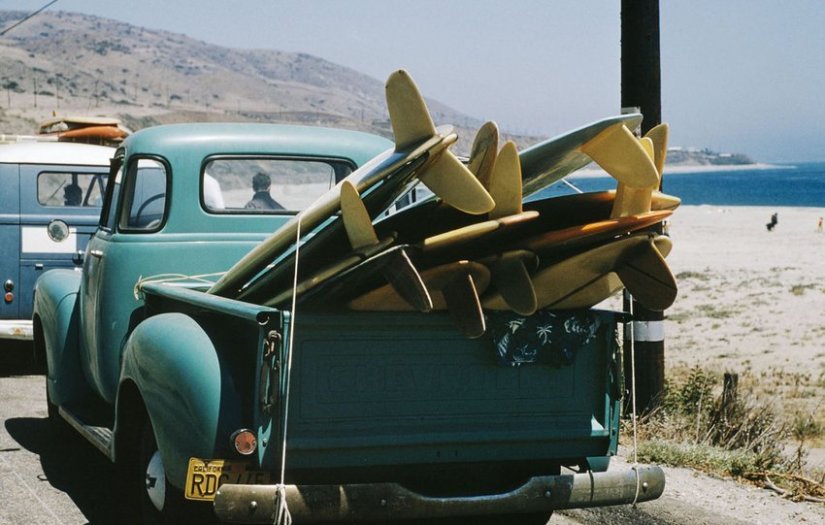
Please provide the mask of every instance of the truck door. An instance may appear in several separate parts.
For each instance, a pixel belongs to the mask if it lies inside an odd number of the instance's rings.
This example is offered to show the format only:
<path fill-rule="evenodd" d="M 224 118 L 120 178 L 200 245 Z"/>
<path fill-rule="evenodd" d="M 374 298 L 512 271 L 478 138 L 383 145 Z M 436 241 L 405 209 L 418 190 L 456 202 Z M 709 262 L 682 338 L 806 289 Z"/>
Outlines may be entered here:
<path fill-rule="evenodd" d="M 114 399 L 120 368 L 120 349 L 128 334 L 132 311 L 136 308 L 133 289 L 140 272 L 141 263 L 132 256 L 138 252 L 151 258 L 151 250 L 135 249 L 162 227 L 165 216 L 168 173 L 163 163 L 152 159 L 136 159 L 123 169 L 120 158 L 115 157 L 113 167 L 116 174 L 113 182 L 107 189 L 106 199 L 100 219 L 100 225 L 88 244 L 81 284 L 81 353 L 87 378 L 104 399 Z"/>

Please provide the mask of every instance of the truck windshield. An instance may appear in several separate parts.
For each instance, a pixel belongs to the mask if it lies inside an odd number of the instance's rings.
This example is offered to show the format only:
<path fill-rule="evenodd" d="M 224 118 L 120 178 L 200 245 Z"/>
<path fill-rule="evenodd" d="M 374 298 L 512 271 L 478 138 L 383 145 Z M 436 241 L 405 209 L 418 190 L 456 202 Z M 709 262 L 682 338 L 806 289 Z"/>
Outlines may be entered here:
<path fill-rule="evenodd" d="M 233 158 L 210 159 L 205 165 L 202 173 L 201 200 L 204 209 L 213 213 L 277 213 L 301 211 L 336 184 L 341 179 L 352 172 L 353 166 L 348 162 L 328 159 L 260 158 Z"/>

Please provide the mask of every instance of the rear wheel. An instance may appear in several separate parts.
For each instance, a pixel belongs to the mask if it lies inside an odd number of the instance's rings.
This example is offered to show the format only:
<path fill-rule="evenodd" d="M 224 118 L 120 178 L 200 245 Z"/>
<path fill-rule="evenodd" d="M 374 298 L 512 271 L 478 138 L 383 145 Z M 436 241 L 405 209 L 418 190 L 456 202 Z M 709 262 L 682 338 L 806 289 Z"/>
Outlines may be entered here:
<path fill-rule="evenodd" d="M 141 513 L 144 518 L 143 522 L 148 524 L 167 523 L 165 517 L 168 516 L 171 505 L 167 505 L 167 484 L 164 465 L 158 449 L 152 425 L 147 417 L 141 433 L 140 458 L 142 485 L 141 490 Z"/>
<path fill-rule="evenodd" d="M 159 451 L 155 434 L 151 421 L 143 410 L 143 416 L 140 421 L 130 426 L 130 432 L 122 437 L 127 440 L 118 460 L 119 478 L 123 486 L 122 492 L 127 503 L 122 509 L 121 522 L 144 525 L 153 525 L 187 523 L 213 523 L 215 520 L 211 505 L 186 501 L 181 490 L 177 489 L 168 481 L 163 460 Z"/>
<path fill-rule="evenodd" d="M 179 522 L 175 509 L 175 492 L 166 479 L 165 469 L 158 449 L 153 427 L 148 417 L 144 415 L 141 422 L 133 427 L 130 435 L 123 437 L 129 440 L 129 446 L 123 448 L 118 461 L 118 476 L 122 486 L 122 492 L 127 504 L 123 506 L 121 520 L 125 523 L 145 525 L 155 525 Z"/>

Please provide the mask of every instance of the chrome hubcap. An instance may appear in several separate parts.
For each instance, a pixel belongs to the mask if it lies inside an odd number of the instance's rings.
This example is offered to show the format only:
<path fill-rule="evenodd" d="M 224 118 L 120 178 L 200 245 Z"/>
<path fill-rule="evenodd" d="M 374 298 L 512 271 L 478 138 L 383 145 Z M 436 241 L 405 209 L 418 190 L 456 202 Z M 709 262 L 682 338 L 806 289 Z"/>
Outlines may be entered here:
<path fill-rule="evenodd" d="M 147 466 L 146 473 L 145 485 L 148 496 L 153 505 L 158 511 L 162 511 L 165 500 L 165 471 L 159 451 L 155 451 L 150 460 Z"/>

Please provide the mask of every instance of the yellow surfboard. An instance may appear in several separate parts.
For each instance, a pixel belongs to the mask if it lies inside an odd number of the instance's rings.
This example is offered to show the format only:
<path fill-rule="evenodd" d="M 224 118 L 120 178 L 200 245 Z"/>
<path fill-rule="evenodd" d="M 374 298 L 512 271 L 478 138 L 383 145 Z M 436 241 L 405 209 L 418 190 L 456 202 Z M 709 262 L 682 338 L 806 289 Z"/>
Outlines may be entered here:
<path fill-rule="evenodd" d="M 647 289 L 641 293 L 643 300 L 650 300 L 650 309 L 663 309 L 675 300 L 676 288 L 675 279 L 655 246 L 653 234 L 636 234 L 609 243 L 576 255 L 540 270 L 531 276 L 537 296 L 538 307 L 554 309 L 589 308 L 615 293 L 612 282 L 602 278 L 612 272 L 622 272 L 629 281 L 619 280 L 632 292 L 639 292 L 641 288 Z M 510 309 L 503 297 L 494 290 L 482 299 L 483 307 L 495 310 Z M 659 254 L 659 258 L 651 255 L 651 250 Z"/>

